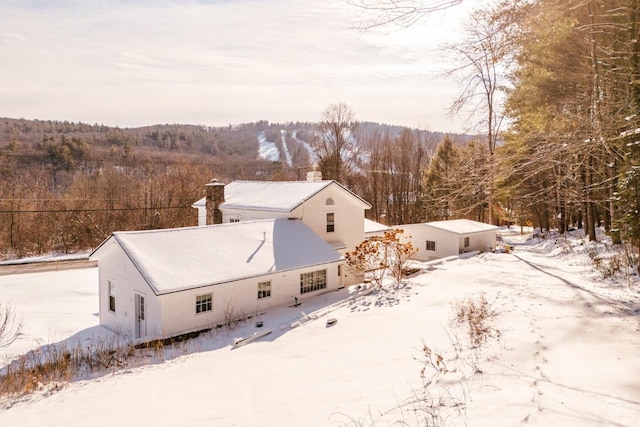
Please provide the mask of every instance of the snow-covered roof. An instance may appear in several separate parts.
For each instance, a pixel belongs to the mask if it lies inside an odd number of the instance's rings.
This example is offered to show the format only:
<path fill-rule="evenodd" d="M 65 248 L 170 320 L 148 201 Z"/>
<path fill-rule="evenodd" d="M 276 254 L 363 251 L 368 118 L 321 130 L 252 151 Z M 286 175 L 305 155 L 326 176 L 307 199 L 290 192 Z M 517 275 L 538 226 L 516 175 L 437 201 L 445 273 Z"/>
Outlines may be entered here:
<path fill-rule="evenodd" d="M 468 234 L 485 231 L 498 230 L 499 227 L 493 225 L 466 219 L 457 219 L 453 220 L 436 221 L 425 223 L 426 225 L 459 234 Z"/>
<path fill-rule="evenodd" d="M 282 218 L 198 227 L 113 233 L 111 238 L 118 242 L 157 295 L 268 274 L 340 261 L 343 257 L 299 220 Z M 108 240 L 90 256 L 98 259 L 101 248 L 107 245 Z"/>
<path fill-rule="evenodd" d="M 325 188 L 335 184 L 352 195 L 363 203 L 367 209 L 371 207 L 368 203 L 337 182 L 332 180 L 322 181 L 234 181 L 225 186 L 225 201 L 219 208 L 224 209 L 261 210 L 290 212 Z M 199 200 L 192 205 L 194 208 L 206 206 L 206 197 Z"/>
<path fill-rule="evenodd" d="M 390 227 L 372 220 L 365 218 L 364 221 L 364 235 L 368 234 L 382 232 L 389 230 L 390 230 Z"/>

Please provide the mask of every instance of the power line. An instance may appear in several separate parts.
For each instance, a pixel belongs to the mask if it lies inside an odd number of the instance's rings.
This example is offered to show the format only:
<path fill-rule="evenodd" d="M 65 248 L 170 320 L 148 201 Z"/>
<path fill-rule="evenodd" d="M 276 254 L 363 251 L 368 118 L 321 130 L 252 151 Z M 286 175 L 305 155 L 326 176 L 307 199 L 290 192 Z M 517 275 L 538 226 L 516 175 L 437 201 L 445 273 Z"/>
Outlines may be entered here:
<path fill-rule="evenodd" d="M 104 198 L 0 198 L 0 202 L 69 202 L 119 202 L 142 201 L 147 200 L 150 198 L 145 199 L 144 197 L 137 197 L 133 198 L 124 199 Z M 176 201 L 181 200 L 194 200 L 197 196 L 193 197 L 172 197 L 171 199 Z"/>
<path fill-rule="evenodd" d="M 180 209 L 191 208 L 191 206 L 170 206 L 168 207 L 149 207 L 127 208 L 110 208 L 88 209 L 47 209 L 25 210 L 0 210 L 0 214 L 5 213 L 13 214 L 14 213 L 69 213 L 92 212 L 100 212 L 123 211 L 163 210 L 176 209 Z"/>

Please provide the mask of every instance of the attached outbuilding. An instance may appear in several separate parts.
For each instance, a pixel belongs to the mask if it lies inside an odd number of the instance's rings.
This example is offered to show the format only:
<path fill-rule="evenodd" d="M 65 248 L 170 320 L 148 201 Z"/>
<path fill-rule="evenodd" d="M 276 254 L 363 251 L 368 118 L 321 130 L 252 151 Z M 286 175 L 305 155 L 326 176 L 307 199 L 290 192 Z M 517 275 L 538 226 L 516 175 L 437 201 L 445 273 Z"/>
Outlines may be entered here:
<path fill-rule="evenodd" d="M 457 219 L 415 224 L 407 224 L 396 227 L 403 229 L 404 233 L 418 250 L 413 258 L 422 261 L 427 261 L 473 251 L 485 252 L 495 251 L 498 226 L 487 224 L 466 219 Z"/>
<path fill-rule="evenodd" d="M 114 233 L 91 254 L 91 259 L 98 260 L 99 284 L 100 324 L 135 341 L 171 337 L 224 324 L 232 317 L 255 314 L 272 307 L 287 305 L 321 293 L 342 288 L 341 273 L 344 257 L 300 220 L 285 218 L 278 218 L 199 227 Z"/>

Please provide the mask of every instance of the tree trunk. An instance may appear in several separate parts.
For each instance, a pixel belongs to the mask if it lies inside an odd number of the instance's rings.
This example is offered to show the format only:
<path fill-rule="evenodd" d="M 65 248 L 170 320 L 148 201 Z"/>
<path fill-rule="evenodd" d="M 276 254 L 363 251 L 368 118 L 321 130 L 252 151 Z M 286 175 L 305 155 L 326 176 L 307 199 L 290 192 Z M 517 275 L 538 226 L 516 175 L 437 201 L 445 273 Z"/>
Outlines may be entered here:
<path fill-rule="evenodd" d="M 592 173 L 591 168 L 593 160 L 593 156 L 589 156 L 587 160 L 587 166 L 583 168 L 583 188 L 585 212 L 586 227 L 585 234 L 588 235 L 589 241 L 596 241 L 595 224 L 595 216 L 594 205 L 592 199 Z"/>
<path fill-rule="evenodd" d="M 561 181 L 560 174 L 556 173 L 557 178 L 556 189 L 556 204 L 555 211 L 557 228 L 559 234 L 564 234 L 566 230 L 566 218 L 563 200 L 563 196 L 561 186 Z"/>

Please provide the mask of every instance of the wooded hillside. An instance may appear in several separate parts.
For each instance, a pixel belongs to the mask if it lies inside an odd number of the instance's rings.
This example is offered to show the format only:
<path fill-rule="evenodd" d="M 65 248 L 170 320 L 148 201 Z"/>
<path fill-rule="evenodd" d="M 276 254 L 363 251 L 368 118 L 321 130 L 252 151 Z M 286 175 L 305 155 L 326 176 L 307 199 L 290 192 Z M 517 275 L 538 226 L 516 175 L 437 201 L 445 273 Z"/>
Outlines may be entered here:
<path fill-rule="evenodd" d="M 0 254 L 5 259 L 52 252 L 67 253 L 94 248 L 114 231 L 188 226 L 197 225 L 197 215 L 191 204 L 204 195 L 204 184 L 215 178 L 227 182 L 238 179 L 251 180 L 303 180 L 313 164 L 311 147 L 316 137 L 317 124 L 305 123 L 271 124 L 265 121 L 219 128 L 188 125 L 160 125 L 130 129 L 80 123 L 0 118 Z M 389 209 L 398 220 L 409 217 L 409 207 L 415 200 L 416 188 L 406 183 L 391 185 L 384 191 L 369 186 L 366 169 L 396 166 L 369 163 L 369 159 L 380 157 L 373 151 L 374 155 L 363 155 L 356 173 L 349 173 L 345 183 L 364 198 L 385 199 L 375 203 L 378 220 Z M 385 157 L 396 151 L 389 146 L 403 134 L 412 136 L 422 152 L 412 170 L 414 183 L 421 181 L 421 174 L 436 146 L 445 137 L 442 133 L 419 131 L 371 123 L 361 123 L 355 138 L 362 147 L 383 134 L 387 141 Z M 292 163 L 259 158 L 258 136 L 261 132 L 278 146 L 281 153 L 286 142 Z M 455 139 L 462 144 L 470 137 L 459 135 Z M 396 190 L 395 200 L 389 195 Z"/>

